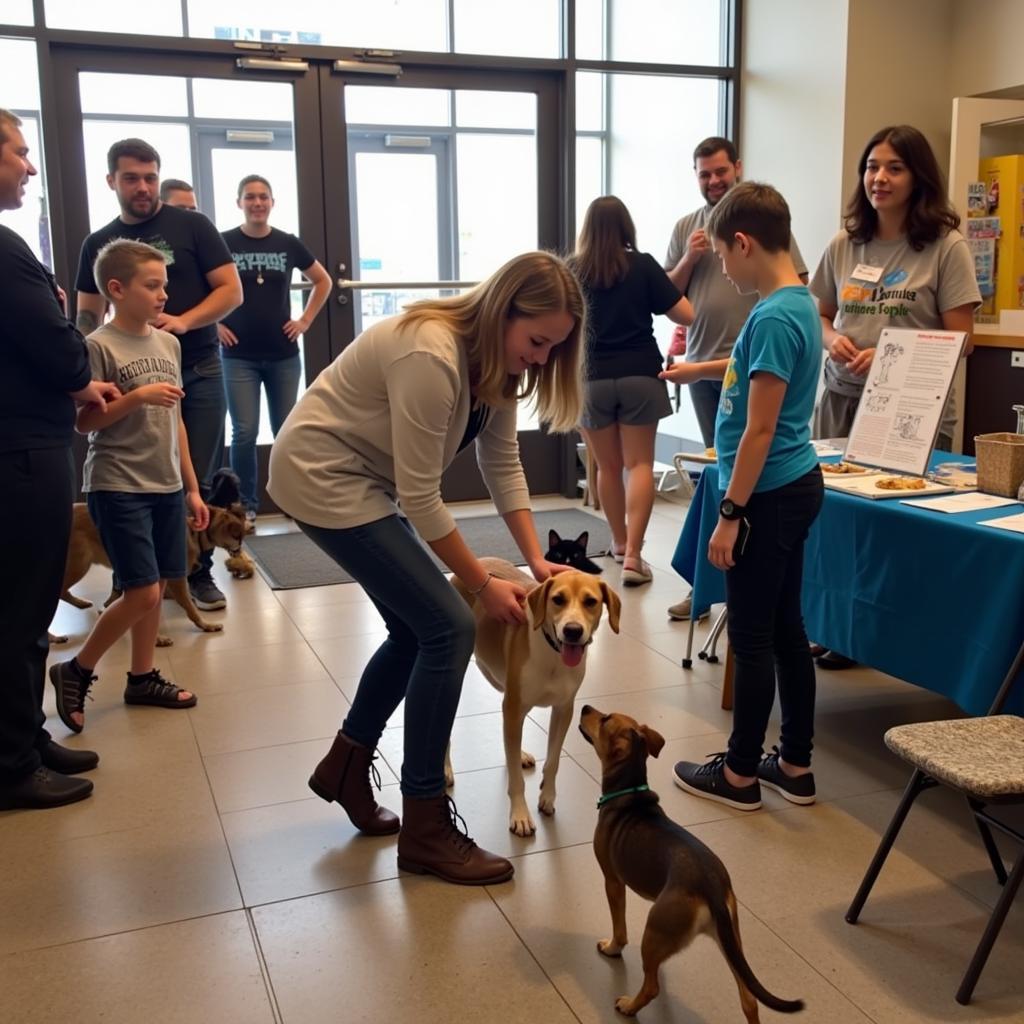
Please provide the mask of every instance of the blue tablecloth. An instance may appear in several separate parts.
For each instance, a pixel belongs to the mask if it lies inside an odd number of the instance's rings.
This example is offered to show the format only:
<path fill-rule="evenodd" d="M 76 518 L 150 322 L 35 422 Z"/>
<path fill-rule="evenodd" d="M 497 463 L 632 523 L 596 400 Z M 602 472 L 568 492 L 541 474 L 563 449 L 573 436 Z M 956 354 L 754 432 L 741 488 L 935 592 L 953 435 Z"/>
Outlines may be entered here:
<path fill-rule="evenodd" d="M 1022 512 L 1019 504 L 977 513 L 949 514 L 910 508 L 896 499 L 874 501 L 827 490 L 822 511 L 809 536 L 805 551 L 803 606 L 808 635 L 817 642 L 875 668 L 949 697 L 970 714 L 985 714 L 1024 638 L 1024 535 L 978 526 L 980 521 Z M 717 466 L 708 466 L 701 476 L 672 561 L 673 568 L 693 586 L 693 608 L 698 613 L 725 599 L 725 577 L 706 560 L 708 541 L 716 523 L 720 498 Z M 1024 681 L 1019 679 L 1006 710 L 1024 711 Z M 932 464 L 957 460 L 948 453 L 935 453 Z"/>

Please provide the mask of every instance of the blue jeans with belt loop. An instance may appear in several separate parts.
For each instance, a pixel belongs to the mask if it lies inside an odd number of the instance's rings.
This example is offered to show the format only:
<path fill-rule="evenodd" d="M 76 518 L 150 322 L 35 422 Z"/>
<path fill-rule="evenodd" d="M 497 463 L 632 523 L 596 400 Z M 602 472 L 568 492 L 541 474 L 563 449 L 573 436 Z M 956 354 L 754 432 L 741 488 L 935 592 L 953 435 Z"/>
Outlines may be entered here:
<path fill-rule="evenodd" d="M 404 757 L 401 773 L 401 792 L 412 798 L 433 798 L 445 792 L 444 757 L 461 692 L 464 676 L 475 646 L 475 620 L 472 611 L 430 557 L 406 519 L 394 515 L 365 525 L 346 529 L 326 529 L 299 522 L 300 529 L 363 586 L 387 625 L 388 635 L 366 665 L 341 732 L 371 750 L 376 747 L 387 722 L 404 697 L 405 701 Z"/>

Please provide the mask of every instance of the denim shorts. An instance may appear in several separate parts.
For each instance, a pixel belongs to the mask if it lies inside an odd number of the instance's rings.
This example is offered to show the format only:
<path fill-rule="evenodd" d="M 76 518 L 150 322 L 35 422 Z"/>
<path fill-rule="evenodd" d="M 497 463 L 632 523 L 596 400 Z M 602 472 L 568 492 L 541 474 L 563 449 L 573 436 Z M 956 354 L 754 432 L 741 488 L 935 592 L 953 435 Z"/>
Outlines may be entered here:
<path fill-rule="evenodd" d="M 671 413 L 672 409 L 665 382 L 655 377 L 635 375 L 618 378 L 591 380 L 585 383 L 585 407 L 580 421 L 583 428 L 594 430 L 604 428 L 616 423 L 639 426 L 654 424 Z"/>
<path fill-rule="evenodd" d="M 183 490 L 166 494 L 95 491 L 87 494 L 87 502 L 90 515 L 97 526 L 102 542 L 110 560 L 118 587 L 123 590 L 146 586 L 162 580 L 183 578 L 186 574 L 186 518 Z"/>

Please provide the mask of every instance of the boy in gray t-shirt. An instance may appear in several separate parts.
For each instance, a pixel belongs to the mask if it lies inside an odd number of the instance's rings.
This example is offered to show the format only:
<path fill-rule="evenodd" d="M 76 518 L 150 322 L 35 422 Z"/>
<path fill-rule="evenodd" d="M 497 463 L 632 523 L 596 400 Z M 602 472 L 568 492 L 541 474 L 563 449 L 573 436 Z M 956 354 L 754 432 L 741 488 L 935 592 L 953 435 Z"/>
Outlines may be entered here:
<path fill-rule="evenodd" d="M 186 576 L 186 504 L 191 525 L 200 530 L 209 526 L 209 512 L 200 495 L 181 415 L 181 353 L 177 338 L 149 324 L 162 313 L 166 297 L 166 261 L 161 251 L 143 243 L 118 238 L 100 249 L 93 268 L 99 288 L 115 309 L 112 320 L 87 338 L 93 373 L 117 383 L 122 395 L 102 409 L 92 403 L 78 408 L 76 429 L 89 433 L 89 448 L 83 478 L 88 505 L 122 593 L 98 621 L 77 656 L 48 670 L 56 692 L 58 713 L 67 728 L 79 733 L 84 726 L 84 700 L 95 678 L 93 671 L 103 654 L 127 632 L 132 634 L 131 666 L 124 695 L 125 703 L 180 709 L 196 705 L 196 695 L 165 680 L 154 666 L 154 652 L 165 580 Z"/>

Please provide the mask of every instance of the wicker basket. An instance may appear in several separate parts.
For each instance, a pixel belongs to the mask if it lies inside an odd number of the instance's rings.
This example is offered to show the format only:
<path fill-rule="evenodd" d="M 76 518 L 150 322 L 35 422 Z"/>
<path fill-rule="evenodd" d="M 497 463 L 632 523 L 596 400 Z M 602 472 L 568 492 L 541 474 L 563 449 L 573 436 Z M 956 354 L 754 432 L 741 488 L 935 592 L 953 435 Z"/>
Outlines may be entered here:
<path fill-rule="evenodd" d="M 1024 435 L 1005 432 L 998 432 L 975 436 L 978 489 L 985 493 L 1015 498 L 1024 479 Z"/>

